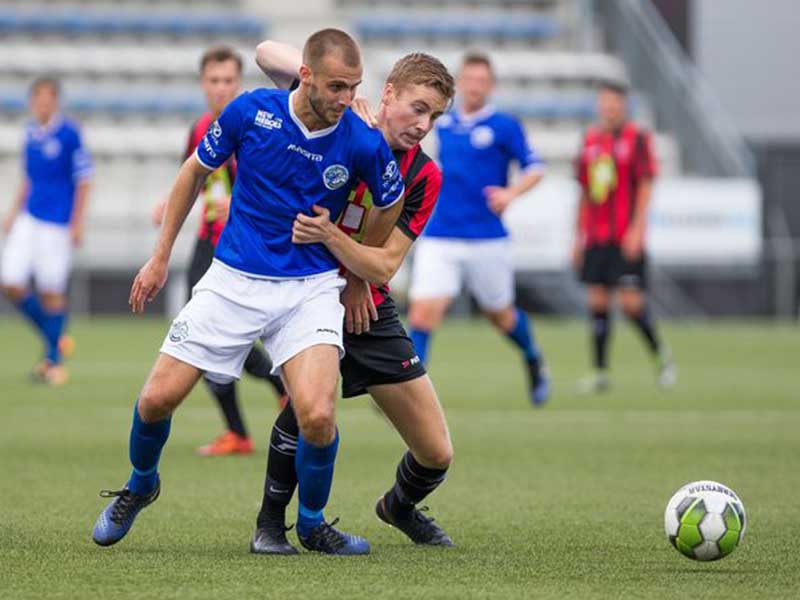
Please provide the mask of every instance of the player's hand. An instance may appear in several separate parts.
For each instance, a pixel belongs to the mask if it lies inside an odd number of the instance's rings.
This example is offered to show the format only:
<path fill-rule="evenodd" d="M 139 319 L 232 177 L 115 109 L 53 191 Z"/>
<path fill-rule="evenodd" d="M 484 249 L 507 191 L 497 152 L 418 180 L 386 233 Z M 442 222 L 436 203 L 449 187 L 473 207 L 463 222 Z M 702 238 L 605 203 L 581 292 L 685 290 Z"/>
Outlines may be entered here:
<path fill-rule="evenodd" d="M 69 229 L 70 237 L 72 245 L 77 248 L 82 244 L 83 240 L 83 236 L 84 228 L 83 223 L 74 222 L 70 224 Z"/>
<path fill-rule="evenodd" d="M 152 209 L 150 215 L 152 224 L 156 227 L 160 227 L 162 225 L 167 206 L 168 198 L 164 198 L 155 204 Z"/>
<path fill-rule="evenodd" d="M 513 200 L 514 196 L 507 188 L 498 186 L 485 186 L 483 191 L 490 209 L 495 214 L 499 216 L 503 213 Z"/>
<path fill-rule="evenodd" d="M 297 244 L 324 243 L 330 238 L 336 227 L 330 220 L 330 211 L 323 207 L 316 205 L 311 207 L 316 216 L 308 216 L 299 212 L 293 225 L 292 241 Z"/>
<path fill-rule="evenodd" d="M 369 127 L 374 128 L 378 127 L 378 123 L 377 119 L 373 113 L 367 100 L 361 97 L 357 97 L 352 103 L 350 107 L 353 112 L 366 123 Z"/>
<path fill-rule="evenodd" d="M 638 228 L 632 228 L 627 231 L 622 240 L 621 249 L 624 258 L 630 261 L 638 260 L 642 256 L 643 250 L 643 232 Z"/>
<path fill-rule="evenodd" d="M 168 262 L 155 256 L 150 258 L 146 264 L 140 269 L 134 280 L 129 298 L 129 304 L 134 313 L 142 313 L 145 307 L 145 303 L 151 302 L 166 283 L 168 272 Z"/>
<path fill-rule="evenodd" d="M 345 309 L 345 330 L 349 333 L 358 335 L 370 331 L 370 321 L 378 321 L 378 315 L 368 283 L 354 275 L 347 273 L 347 284 L 341 294 L 340 300 Z"/>
<path fill-rule="evenodd" d="M 214 207 L 215 215 L 218 221 L 227 222 L 229 215 L 231 197 L 226 195 L 226 197 L 220 198 L 214 201 Z"/>
<path fill-rule="evenodd" d="M 572 265 L 575 270 L 578 271 L 582 268 L 584 257 L 584 251 L 583 244 L 577 239 L 573 244 L 571 256 Z"/>
<path fill-rule="evenodd" d="M 5 234 L 9 234 L 17 215 L 16 211 L 12 210 L 4 217 L 2 228 Z"/>

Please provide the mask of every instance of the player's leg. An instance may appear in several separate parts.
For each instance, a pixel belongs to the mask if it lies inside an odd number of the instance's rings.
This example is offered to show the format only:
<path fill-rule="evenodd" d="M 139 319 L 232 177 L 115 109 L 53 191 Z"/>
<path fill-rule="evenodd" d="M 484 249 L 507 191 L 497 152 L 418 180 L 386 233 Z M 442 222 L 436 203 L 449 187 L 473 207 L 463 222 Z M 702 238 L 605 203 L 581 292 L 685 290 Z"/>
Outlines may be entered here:
<path fill-rule="evenodd" d="M 34 219 L 29 215 L 23 213 L 16 218 L 7 238 L 0 265 L 0 281 L 4 295 L 31 324 L 37 332 L 44 338 L 45 314 L 38 296 L 32 292 L 29 286 L 33 274 L 35 246 L 35 226 Z"/>
<path fill-rule="evenodd" d="M 274 390 L 279 399 L 281 407 L 285 405 L 287 398 L 286 391 L 282 381 L 279 376 L 272 374 L 273 364 L 270 358 L 264 350 L 258 345 L 254 345 L 247 357 L 245 361 L 244 370 L 250 375 L 268 382 Z"/>
<path fill-rule="evenodd" d="M 93 531 L 93 539 L 99 545 L 108 546 L 118 542 L 127 534 L 139 512 L 157 499 L 160 492 L 158 469 L 161 453 L 169 435 L 172 414 L 193 387 L 202 374 L 199 369 L 174 357 L 161 353 L 158 357 L 135 404 L 129 443 L 129 454 L 132 470 L 129 480 L 121 490 L 100 492 L 102 496 L 114 498 L 98 518 Z"/>
<path fill-rule="evenodd" d="M 334 411 L 340 360 L 344 352 L 342 338 L 344 310 L 338 298 L 345 281 L 335 273 L 304 280 L 281 282 L 281 296 L 291 300 L 291 308 L 286 319 L 278 323 L 274 333 L 263 338 L 265 349 L 282 372 L 283 379 L 292 401 L 299 428 L 295 465 L 298 481 L 299 506 L 297 524 L 298 537 L 303 545 L 310 550 L 333 554 L 364 554 L 369 552 L 369 545 L 364 539 L 341 532 L 325 522 L 323 511 L 329 497 L 338 443 Z"/>
<path fill-rule="evenodd" d="M 295 462 L 299 432 L 299 427 L 290 401 L 277 417 L 271 432 L 261 508 L 258 515 L 256 529 L 250 545 L 251 552 L 259 554 L 296 554 L 297 550 L 286 539 L 286 511 L 297 485 Z"/>
<path fill-rule="evenodd" d="M 432 333 L 442 321 L 452 300 L 458 295 L 461 285 L 461 256 L 465 249 L 465 245 L 459 242 L 422 238 L 417 244 L 413 262 L 411 283 L 409 291 L 410 304 L 408 313 L 409 333 L 419 358 L 424 365 L 428 363 L 428 350 Z"/>
<path fill-rule="evenodd" d="M 592 349 L 592 357 L 594 370 L 593 374 L 579 381 L 579 391 L 587 394 L 604 392 L 610 387 L 610 381 L 608 375 L 608 360 L 607 353 L 611 329 L 610 305 L 612 294 L 612 289 L 604 285 L 588 285 L 587 290 L 587 303 L 590 314 L 590 326 Z"/>
<path fill-rule="evenodd" d="M 66 292 L 70 273 L 73 250 L 68 228 L 52 224 L 36 222 L 38 252 L 34 258 L 34 279 L 39 293 L 44 316 L 43 323 L 43 330 L 46 343 L 46 361 L 48 365 L 43 376 L 47 382 L 57 385 L 66 382 L 68 375 L 62 364 L 61 343 L 68 317 Z"/>
<path fill-rule="evenodd" d="M 370 386 L 368 391 L 376 403 L 395 427 L 409 448 L 398 464 L 395 483 L 378 501 L 376 512 L 381 520 L 396 527 L 405 533 L 417 544 L 451 546 L 452 540 L 432 519 L 424 516 L 416 506 L 441 485 L 445 478 L 453 457 L 453 449 L 443 411 L 429 377 L 424 375 L 415 379 L 399 383 Z"/>
<path fill-rule="evenodd" d="M 655 360 L 658 367 L 658 384 L 664 387 L 672 387 L 677 381 L 677 369 L 672 358 L 670 349 L 663 343 L 658 334 L 653 317 L 648 309 L 644 291 L 637 286 L 624 286 L 619 289 L 619 298 L 622 310 L 634 325 L 641 335 L 648 349 Z"/>
<path fill-rule="evenodd" d="M 532 404 L 537 407 L 546 401 L 550 391 L 550 381 L 545 369 L 543 356 L 535 341 L 533 329 L 526 313 L 514 304 L 514 273 L 510 241 L 506 239 L 476 243 L 472 245 L 466 271 L 468 288 L 491 323 L 518 348 L 524 361 L 529 384 L 529 397 Z"/>

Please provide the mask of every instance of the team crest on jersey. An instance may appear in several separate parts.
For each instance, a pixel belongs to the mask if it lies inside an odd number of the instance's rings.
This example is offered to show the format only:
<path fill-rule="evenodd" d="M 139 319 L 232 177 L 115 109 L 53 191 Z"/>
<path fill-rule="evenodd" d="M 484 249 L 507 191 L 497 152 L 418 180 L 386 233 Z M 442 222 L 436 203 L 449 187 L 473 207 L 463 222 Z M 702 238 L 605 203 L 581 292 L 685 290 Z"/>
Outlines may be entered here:
<path fill-rule="evenodd" d="M 323 173 L 323 177 L 324 185 L 330 190 L 335 190 L 340 188 L 348 182 L 349 178 L 349 171 L 344 165 L 336 164 L 326 168 Z"/>
<path fill-rule="evenodd" d="M 389 182 L 396 178 L 399 172 L 399 169 L 396 161 L 392 160 L 392 161 L 388 163 L 382 178 L 384 182 Z"/>
<path fill-rule="evenodd" d="M 210 135 L 215 139 L 218 140 L 222 134 L 222 129 L 218 121 L 215 120 L 212 124 L 209 130 Z"/>
<path fill-rule="evenodd" d="M 188 321 L 174 321 L 168 335 L 170 341 L 174 343 L 178 343 L 182 342 L 188 338 L 189 330 Z"/>
<path fill-rule="evenodd" d="M 55 159 L 60 154 L 61 150 L 61 144 L 58 139 L 54 138 L 48 138 L 42 145 L 42 151 L 43 155 L 49 159 Z"/>
<path fill-rule="evenodd" d="M 480 149 L 489 147 L 494 142 L 494 132 L 490 127 L 484 126 L 478 126 L 471 131 L 470 136 L 470 142 L 473 147 Z"/>
<path fill-rule="evenodd" d="M 275 114 L 262 110 L 258 110 L 254 121 L 257 126 L 267 129 L 282 129 L 282 119 L 273 115 Z"/>

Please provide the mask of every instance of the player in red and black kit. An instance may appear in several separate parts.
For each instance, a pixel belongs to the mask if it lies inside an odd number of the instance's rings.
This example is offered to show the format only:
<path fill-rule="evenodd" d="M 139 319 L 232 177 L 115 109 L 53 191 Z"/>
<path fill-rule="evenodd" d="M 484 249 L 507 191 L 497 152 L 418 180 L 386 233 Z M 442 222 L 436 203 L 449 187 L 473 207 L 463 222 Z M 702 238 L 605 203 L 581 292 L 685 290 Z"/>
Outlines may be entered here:
<path fill-rule="evenodd" d="M 223 167 L 209 174 L 199 195 L 202 206 L 200 225 L 188 272 L 189 293 L 212 264 L 217 243 L 227 220 L 232 189 L 236 173 L 236 162 L 232 157 Z M 224 46 L 216 46 L 206 50 L 201 59 L 201 85 L 207 98 L 209 111 L 202 115 L 191 127 L 183 159 L 191 156 L 209 128 L 225 107 L 239 92 L 242 67 L 241 57 L 231 48 Z M 254 445 L 247 431 L 240 411 L 235 383 L 220 384 L 203 379 L 219 405 L 226 423 L 227 431 L 209 444 L 198 448 L 198 453 L 204 456 L 253 453 Z M 285 390 L 279 377 L 270 375 L 272 365 L 269 358 L 260 347 L 254 346 L 247 358 L 244 367 L 250 375 L 268 381 L 280 398 L 285 398 Z M 165 206 L 163 201 L 153 210 L 153 221 L 160 226 Z"/>
<path fill-rule="evenodd" d="M 416 544 L 450 546 L 453 542 L 439 526 L 415 507 L 443 482 L 453 454 L 449 433 L 435 390 L 401 322 L 387 285 L 430 217 L 441 187 L 441 171 L 420 148 L 419 142 L 432 129 L 434 120 L 445 111 L 455 91 L 452 77 L 438 60 L 426 54 L 410 54 L 397 61 L 385 84 L 377 118 L 373 118 L 363 103 L 355 102 L 358 114 L 381 129 L 394 154 L 406 188 L 405 200 L 384 211 L 371 211 L 372 200 L 366 186 L 357 183 L 337 225 L 330 222 L 326 209 L 316 208 L 317 216 L 298 215 L 293 232 L 294 243 L 324 243 L 343 265 L 348 283 L 341 297 L 345 310 L 345 355 L 341 364 L 344 398 L 369 393 L 410 448 L 399 461 L 394 486 L 380 498 L 375 510 L 381 520 L 400 529 Z M 261 554 L 293 554 L 298 552 L 286 539 L 285 511 L 297 484 L 294 466 L 298 430 L 291 404 L 277 418 L 272 434 L 262 505 L 250 551 Z M 279 85 L 288 86 L 302 59 L 298 51 L 281 43 L 263 42 L 256 53 L 260 67 Z M 365 280 L 378 283 L 367 286 Z"/>
<path fill-rule="evenodd" d="M 598 123 L 587 130 L 576 163 L 576 175 L 582 188 L 573 253 L 573 261 L 587 287 L 588 304 L 591 313 L 595 373 L 580 382 L 579 389 L 586 393 L 602 392 L 609 388 L 610 382 L 607 373 L 607 344 L 610 332 L 609 311 L 613 294 L 617 291 L 622 310 L 637 328 L 657 362 L 659 371 L 658 383 L 666 387 L 675 384 L 677 375 L 670 351 L 660 340 L 646 302 L 646 262 L 645 241 L 647 214 L 657 168 L 650 133 L 627 118 L 627 86 L 616 82 L 605 82 L 600 88 L 597 101 Z"/>

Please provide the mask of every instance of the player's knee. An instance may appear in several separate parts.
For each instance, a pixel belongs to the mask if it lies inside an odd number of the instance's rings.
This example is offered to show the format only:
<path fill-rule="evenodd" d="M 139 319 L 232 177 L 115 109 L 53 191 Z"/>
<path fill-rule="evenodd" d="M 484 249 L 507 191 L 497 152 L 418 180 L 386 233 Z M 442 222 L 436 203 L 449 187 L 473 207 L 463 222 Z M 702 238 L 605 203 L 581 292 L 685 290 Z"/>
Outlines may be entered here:
<path fill-rule="evenodd" d="M 513 306 L 510 306 L 505 309 L 497 311 L 485 311 L 484 313 L 489 321 L 497 328 L 503 331 L 507 332 L 512 330 L 515 324 L 515 312 Z"/>
<path fill-rule="evenodd" d="M 6 297 L 11 301 L 15 303 L 20 302 L 25 296 L 26 290 L 23 288 L 11 285 L 2 285 L 2 291 L 5 297 Z"/>
<path fill-rule="evenodd" d="M 150 422 L 166 419 L 172 414 L 179 404 L 180 400 L 161 386 L 148 382 L 141 391 L 138 400 L 138 408 L 140 415 L 145 421 Z"/>
<path fill-rule="evenodd" d="M 323 446 L 329 444 L 335 436 L 335 418 L 334 414 L 333 403 L 326 403 L 320 402 L 306 408 L 299 410 L 295 404 L 295 411 L 300 431 L 304 439 L 310 443 L 317 446 Z"/>
<path fill-rule="evenodd" d="M 429 331 L 435 329 L 438 325 L 441 319 L 438 311 L 424 302 L 418 302 L 411 305 L 408 316 L 410 328 Z"/>
<path fill-rule="evenodd" d="M 42 294 L 41 299 L 43 308 L 47 311 L 53 313 L 63 311 L 66 305 L 66 300 L 64 296 L 59 294 Z"/>

